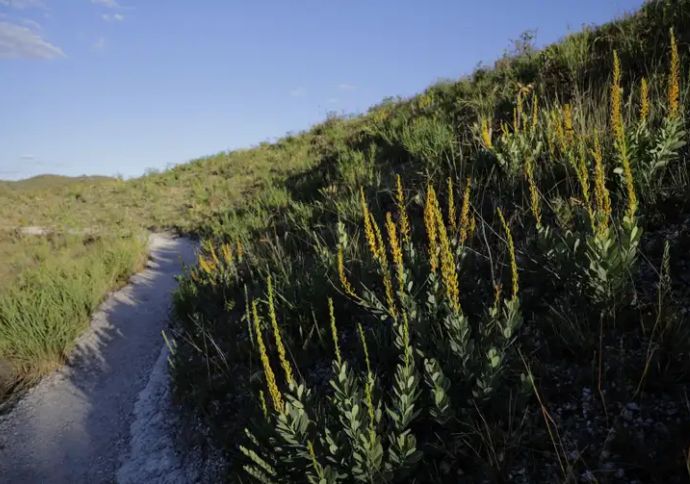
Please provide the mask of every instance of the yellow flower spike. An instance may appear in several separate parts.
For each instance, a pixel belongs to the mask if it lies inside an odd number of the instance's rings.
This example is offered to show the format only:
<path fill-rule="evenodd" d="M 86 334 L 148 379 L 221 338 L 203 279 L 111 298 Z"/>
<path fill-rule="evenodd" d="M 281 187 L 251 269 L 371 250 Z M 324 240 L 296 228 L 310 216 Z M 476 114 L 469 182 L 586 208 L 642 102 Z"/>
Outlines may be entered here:
<path fill-rule="evenodd" d="M 459 298 L 459 288 L 457 270 L 455 262 L 455 257 L 452 250 L 440 208 L 436 204 L 436 218 L 441 256 L 441 273 L 450 307 L 455 313 L 460 314 L 462 311 Z"/>
<path fill-rule="evenodd" d="M 369 354 L 364 331 L 362 325 L 358 322 L 358 330 L 364 354 L 367 371 L 367 381 L 365 385 L 365 395 L 367 408 L 369 417 L 370 437 L 373 441 L 375 434 L 375 409 L 373 401 L 373 375 L 370 362 Z"/>
<path fill-rule="evenodd" d="M 601 234 L 608 228 L 612 210 L 611 205 L 610 195 L 606 186 L 605 171 L 602 153 L 598 135 L 594 137 L 594 147 L 592 154 L 594 160 L 595 182 L 595 198 L 597 209 L 598 221 L 597 228 Z"/>
<path fill-rule="evenodd" d="M 411 240 L 410 236 L 411 230 L 406 208 L 405 198 L 401 179 L 400 175 L 396 175 L 396 202 L 398 213 L 400 228 L 400 233 L 404 244 L 409 244 Z"/>
<path fill-rule="evenodd" d="M 286 381 L 292 387 L 295 383 L 291 366 L 287 359 L 285 346 L 284 346 L 277 319 L 274 303 L 274 294 L 272 280 L 272 278 L 269 274 L 268 281 L 268 295 L 269 315 L 274 334 L 276 345 L 278 352 L 280 364 L 284 372 Z"/>
<path fill-rule="evenodd" d="M 382 233 L 377 222 L 372 214 L 370 212 L 370 223 L 373 230 L 374 235 L 376 242 L 376 256 L 375 256 L 380 263 L 381 267 L 388 267 L 388 261 L 386 253 L 386 248 L 383 240 Z"/>
<path fill-rule="evenodd" d="M 233 255 L 232 248 L 229 244 L 225 243 L 224 242 L 221 246 L 221 252 L 224 262 L 227 266 L 232 266 L 234 263 L 234 259 Z"/>
<path fill-rule="evenodd" d="M 427 188 L 426 199 L 424 209 L 424 219 L 428 242 L 428 255 L 432 273 L 436 273 L 438 266 L 438 252 L 437 239 L 438 235 L 435 209 L 435 205 L 437 202 L 435 192 L 432 186 L 430 184 Z"/>
<path fill-rule="evenodd" d="M 237 257 L 239 261 L 242 261 L 244 254 L 244 249 L 241 241 L 238 239 L 236 243 L 236 251 Z"/>
<path fill-rule="evenodd" d="M 211 245 L 210 248 L 210 255 L 212 259 L 213 263 L 216 267 L 220 265 L 220 262 L 213 245 Z"/>
<path fill-rule="evenodd" d="M 637 208 L 637 198 L 634 185 L 634 178 L 628 152 L 622 113 L 622 89 L 620 85 L 621 80 L 620 63 L 616 50 L 613 51 L 613 78 L 611 88 L 611 122 L 616 146 L 622 166 L 626 189 L 627 197 L 627 205 L 626 216 L 630 218 L 634 218 Z"/>
<path fill-rule="evenodd" d="M 338 273 L 340 282 L 342 287 L 346 294 L 354 298 L 358 298 L 352 286 L 347 277 L 345 270 L 344 257 L 343 248 L 339 246 L 338 251 Z"/>
<path fill-rule="evenodd" d="M 613 63 L 612 82 L 610 92 L 611 114 L 611 128 L 615 139 L 617 143 L 624 143 L 625 135 L 622 113 L 622 98 L 621 77 L 620 61 L 617 53 L 614 49 L 613 54 Z"/>
<path fill-rule="evenodd" d="M 483 118 L 481 121 L 481 138 L 486 149 L 491 150 L 493 149 L 491 130 L 489 126 L 489 123 L 487 119 Z"/>
<path fill-rule="evenodd" d="M 253 316 L 255 333 L 268 390 L 272 400 L 274 410 L 279 413 L 284 413 L 284 404 L 282 395 L 277 386 L 275 375 L 271 367 L 270 362 L 263 339 L 258 312 L 257 301 L 252 301 L 252 312 Z"/>
<path fill-rule="evenodd" d="M 361 205 L 364 224 L 365 237 L 367 241 L 371 254 L 374 259 L 378 259 L 378 253 L 379 251 L 376 242 L 376 240 L 371 221 L 371 217 L 365 197 L 363 188 L 360 188 L 360 201 Z"/>
<path fill-rule="evenodd" d="M 580 184 L 584 202 L 590 220 L 590 224 L 593 230 L 595 229 L 595 216 L 591 205 L 589 173 L 586 160 L 586 152 L 584 144 L 581 140 L 579 146 L 579 155 L 575 166 L 577 173 L 578 180 Z"/>
<path fill-rule="evenodd" d="M 268 416 L 268 410 L 266 401 L 265 396 L 263 390 L 260 390 L 259 393 L 260 404 L 261 406 L 262 412 L 265 418 L 269 417 Z"/>
<path fill-rule="evenodd" d="M 395 266 L 400 293 L 404 291 L 404 270 L 402 249 L 398 238 L 396 226 L 393 220 L 390 212 L 386 212 L 386 226 L 393 262 Z"/>
<path fill-rule="evenodd" d="M 500 306 L 500 302 L 502 294 L 502 286 L 500 283 L 496 283 L 495 285 L 494 283 L 494 307 L 497 308 Z"/>
<path fill-rule="evenodd" d="M 206 275 L 211 276 L 215 272 L 216 266 L 211 260 L 201 255 L 199 255 L 199 265 L 201 269 Z"/>
<path fill-rule="evenodd" d="M 398 314 L 397 308 L 395 302 L 393 286 L 389 270 L 388 259 L 386 254 L 386 250 L 381 231 L 374 217 L 370 213 L 370 219 L 376 239 L 376 243 L 378 248 L 377 257 L 381 268 L 387 306 L 390 314 L 394 320 L 397 320 Z"/>
<path fill-rule="evenodd" d="M 564 137 L 566 146 L 572 146 L 574 139 L 573 117 L 572 108 L 570 104 L 565 104 L 563 107 L 563 119 Z"/>
<path fill-rule="evenodd" d="M 531 124 L 531 128 L 533 132 L 536 130 L 538 123 L 539 114 L 538 99 L 538 95 L 535 93 L 533 93 L 532 109 Z"/>
<path fill-rule="evenodd" d="M 334 308 L 333 302 L 332 298 L 328 298 L 329 314 L 330 319 L 331 333 L 334 345 L 334 349 L 337 363 L 341 365 L 342 361 L 341 354 L 339 345 L 337 329 Z"/>
<path fill-rule="evenodd" d="M 517 108 L 513 108 L 513 130 L 515 133 L 519 133 L 519 117 L 518 113 Z"/>
<path fill-rule="evenodd" d="M 639 114 L 640 122 L 646 123 L 649 117 L 650 110 L 649 99 L 649 94 L 648 83 L 646 78 L 642 78 L 640 86 L 640 110 Z"/>
<path fill-rule="evenodd" d="M 534 176 L 534 161 L 531 157 L 527 157 L 525 164 L 525 172 L 528 182 L 530 197 L 530 208 L 536 222 L 537 228 L 541 227 L 541 214 L 540 199 L 538 190 Z"/>
<path fill-rule="evenodd" d="M 672 118 L 678 116 L 680 112 L 680 62 L 677 43 L 673 29 L 670 29 L 670 61 L 668 85 L 668 95 L 669 113 Z"/>
<path fill-rule="evenodd" d="M 447 209 L 448 213 L 448 219 L 449 225 L 454 234 L 457 232 L 457 227 L 456 210 L 454 196 L 454 188 L 452 178 L 448 176 L 447 180 L 448 190 L 448 205 Z"/>
<path fill-rule="evenodd" d="M 512 298 L 517 298 L 519 289 L 518 278 L 518 273 L 514 243 L 511 231 L 500 208 L 497 209 L 499 218 L 505 232 L 508 245 L 511 265 L 512 287 Z"/>
<path fill-rule="evenodd" d="M 470 207 L 471 185 L 472 180 L 471 177 L 467 177 L 465 189 L 463 195 L 460 218 L 460 228 L 459 241 L 461 245 L 464 245 L 473 230 L 472 231 L 470 216 Z"/>

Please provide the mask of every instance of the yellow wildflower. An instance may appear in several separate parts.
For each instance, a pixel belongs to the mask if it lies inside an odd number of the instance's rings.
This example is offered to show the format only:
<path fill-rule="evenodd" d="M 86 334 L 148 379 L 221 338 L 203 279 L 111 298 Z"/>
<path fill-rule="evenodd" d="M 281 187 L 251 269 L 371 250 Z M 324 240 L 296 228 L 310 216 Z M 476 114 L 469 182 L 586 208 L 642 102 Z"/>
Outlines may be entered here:
<path fill-rule="evenodd" d="M 670 62 L 668 84 L 668 95 L 669 113 L 671 117 L 675 117 L 679 115 L 680 111 L 680 62 L 677 43 L 673 29 L 670 29 Z"/>
<path fill-rule="evenodd" d="M 435 204 L 437 204 L 436 196 L 433 188 L 430 184 L 427 189 L 426 198 L 424 209 L 424 219 L 428 242 L 428 254 L 432 273 L 436 273 L 438 265 L 437 236 Z"/>
<path fill-rule="evenodd" d="M 594 159 L 595 181 L 595 199 L 597 207 L 598 219 L 598 224 L 597 228 L 601 232 L 605 231 L 608 227 L 612 211 L 609 191 L 606 186 L 605 173 L 605 169 L 603 163 L 603 158 L 598 136 L 595 136 L 594 143 L 594 147 L 592 154 Z"/>
<path fill-rule="evenodd" d="M 539 112 L 538 103 L 538 95 L 535 93 L 533 93 L 532 111 L 532 115 L 531 126 L 532 131 L 535 131 L 537 127 L 538 123 Z"/>
<path fill-rule="evenodd" d="M 436 204 L 436 218 L 438 233 L 438 238 L 440 243 L 441 261 L 441 274 L 444 284 L 450 307 L 457 313 L 462 313 L 459 297 L 459 288 L 456 264 L 455 263 L 455 257 L 452 250 L 440 208 Z"/>
<path fill-rule="evenodd" d="M 531 157 L 527 157 L 525 164 L 525 173 L 528 181 L 530 196 L 530 208 L 535 219 L 537 227 L 541 227 L 541 216 L 540 199 L 534 176 L 534 161 Z"/>
<path fill-rule="evenodd" d="M 406 208 L 405 198 L 401 179 L 400 175 L 396 175 L 396 202 L 398 213 L 400 228 L 400 233 L 403 241 L 406 245 L 410 243 L 410 234 L 411 230 Z"/>
<path fill-rule="evenodd" d="M 338 273 L 341 284 L 345 293 L 354 298 L 358 298 L 350 282 L 349 281 L 345 272 L 344 255 L 342 247 L 338 247 Z"/>
<path fill-rule="evenodd" d="M 373 216 L 370 213 L 370 220 L 376 239 L 376 243 L 378 248 L 377 255 L 381 268 L 386 300 L 390 315 L 396 320 L 398 315 L 397 308 L 395 303 L 394 292 L 392 282 L 390 275 L 386 250 L 381 231 Z"/>
<path fill-rule="evenodd" d="M 404 290 L 404 275 L 403 256 L 402 251 L 398 237 L 395 222 L 394 224 L 391 213 L 387 211 L 386 218 L 386 225 L 393 262 L 395 266 L 399 288 L 402 293 Z"/>
<path fill-rule="evenodd" d="M 646 78 L 642 78 L 640 88 L 640 111 L 639 115 L 641 123 L 646 123 L 648 119 L 650 110 L 649 100 L 649 96 L 648 83 Z"/>
<path fill-rule="evenodd" d="M 613 76 L 610 93 L 611 113 L 611 125 L 614 136 L 614 138 L 618 144 L 624 143 L 625 135 L 622 112 L 622 97 L 621 78 L 620 61 L 617 53 L 614 49 L 613 54 Z"/>
<path fill-rule="evenodd" d="M 500 208 L 496 209 L 500 220 L 506 235 L 510 257 L 512 281 L 512 298 L 517 298 L 519 288 L 518 281 L 518 273 L 514 243 L 512 234 Z"/>
<path fill-rule="evenodd" d="M 330 298 L 328 298 L 329 313 L 330 319 L 331 333 L 334 345 L 336 360 L 339 365 L 342 361 L 338 338 L 336 322 L 334 310 L 333 300 Z"/>
<path fill-rule="evenodd" d="M 622 114 L 622 89 L 620 86 L 621 75 L 620 70 L 620 62 L 616 51 L 613 52 L 613 79 L 611 89 L 611 122 L 615 140 L 623 170 L 627 196 L 627 205 L 626 216 L 633 218 L 637 209 L 637 199 L 634 184 L 634 178 L 628 153 Z"/>
<path fill-rule="evenodd" d="M 447 181 L 448 187 L 448 219 L 451 230 L 455 233 L 457 229 L 456 210 L 454 198 L 454 188 L 452 178 L 448 177 Z"/>
<path fill-rule="evenodd" d="M 236 243 L 236 252 L 238 260 L 241 261 L 243 258 L 244 253 L 244 249 L 241 241 L 238 239 Z"/>
<path fill-rule="evenodd" d="M 232 248 L 229 244 L 225 243 L 224 242 L 221 246 L 221 253 L 224 261 L 227 266 L 229 266 L 233 265 L 234 261 L 233 252 L 232 253 Z"/>
<path fill-rule="evenodd" d="M 284 372 L 287 383 L 292 387 L 295 383 L 291 366 L 287 359 L 285 346 L 284 346 L 277 320 L 274 302 L 274 294 L 271 275 L 268 278 L 268 296 L 269 314 L 273 330 L 281 366 Z"/>
<path fill-rule="evenodd" d="M 376 240 L 371 221 L 371 217 L 365 197 L 363 188 L 360 188 L 360 200 L 362 211 L 364 226 L 365 235 L 372 257 L 378 258 L 378 253 L 379 251 L 376 242 Z"/>
<path fill-rule="evenodd" d="M 488 120 L 486 118 L 482 118 L 481 123 L 481 137 L 484 145 L 488 150 L 492 150 L 493 148 L 492 140 L 491 131 Z"/>
<path fill-rule="evenodd" d="M 283 413 L 284 409 L 284 404 L 281 392 L 280 391 L 277 386 L 275 376 L 271 367 L 270 362 L 263 339 L 256 301 L 252 301 L 252 310 L 254 323 L 254 327 L 261 360 L 269 394 L 271 397 L 274 409 L 279 413 Z"/>

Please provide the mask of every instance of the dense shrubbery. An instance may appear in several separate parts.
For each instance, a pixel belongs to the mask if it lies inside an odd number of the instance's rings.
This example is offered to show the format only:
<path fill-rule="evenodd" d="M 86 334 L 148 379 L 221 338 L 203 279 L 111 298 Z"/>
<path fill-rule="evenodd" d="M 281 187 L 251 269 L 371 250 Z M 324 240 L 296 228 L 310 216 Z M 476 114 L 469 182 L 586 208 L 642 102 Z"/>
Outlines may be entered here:
<path fill-rule="evenodd" d="M 271 184 L 258 201 L 219 220 L 176 296 L 176 323 L 171 336 L 173 372 L 180 396 L 197 405 L 233 458 L 233 476 L 268 482 L 397 482 L 639 480 L 679 482 L 686 478 L 690 431 L 686 399 L 690 381 L 690 324 L 686 310 L 690 297 L 677 273 L 689 263 L 683 244 L 690 242 L 687 134 L 688 99 L 683 74 L 690 37 L 690 2 L 651 1 L 637 15 L 569 38 L 538 53 L 524 44 L 517 55 L 458 83 L 435 86 L 419 97 L 380 105 L 363 117 L 329 120 L 298 139 L 277 143 L 274 156 L 291 156 L 292 144 L 308 143 L 312 169 Z"/>

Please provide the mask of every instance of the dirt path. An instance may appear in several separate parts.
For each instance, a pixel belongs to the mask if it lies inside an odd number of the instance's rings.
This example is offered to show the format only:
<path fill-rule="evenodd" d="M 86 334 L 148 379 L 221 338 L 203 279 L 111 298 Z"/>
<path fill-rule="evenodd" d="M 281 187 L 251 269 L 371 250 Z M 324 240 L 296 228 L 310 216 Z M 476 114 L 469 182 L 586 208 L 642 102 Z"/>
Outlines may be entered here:
<path fill-rule="evenodd" d="M 189 482 L 194 476 L 185 476 L 178 462 L 166 426 L 172 424 L 165 413 L 170 411 L 166 353 L 160 334 L 167 322 L 172 292 L 176 285 L 174 276 L 180 272 L 181 264 L 193 262 L 195 244 L 189 240 L 156 233 L 150 240 L 151 258 L 146 269 L 133 277 L 130 284 L 109 297 L 94 314 L 90 330 L 80 338 L 68 364 L 45 379 L 27 393 L 10 413 L 0 418 L 0 481 L 10 483 L 31 483 L 162 482 Z"/>

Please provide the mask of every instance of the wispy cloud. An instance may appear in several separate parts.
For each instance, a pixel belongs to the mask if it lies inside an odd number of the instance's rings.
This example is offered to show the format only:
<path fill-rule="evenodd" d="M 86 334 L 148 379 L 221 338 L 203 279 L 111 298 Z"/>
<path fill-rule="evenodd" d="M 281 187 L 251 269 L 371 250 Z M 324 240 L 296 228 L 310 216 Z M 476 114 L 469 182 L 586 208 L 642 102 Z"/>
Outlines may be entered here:
<path fill-rule="evenodd" d="M 124 15 L 123 15 L 119 13 L 114 13 L 116 14 L 103 14 L 101 15 L 102 19 L 108 22 L 120 22 L 124 20 L 125 19 Z"/>
<path fill-rule="evenodd" d="M 63 57 L 65 56 L 64 52 L 58 47 L 50 43 L 44 39 L 35 31 L 25 26 L 13 24 L 8 22 L 0 21 L 0 58 L 11 59 L 25 58 L 42 59 L 51 59 Z"/>
<path fill-rule="evenodd" d="M 118 8 L 120 7 L 119 3 L 115 0 L 91 0 L 91 3 L 99 5 L 108 8 Z"/>
<path fill-rule="evenodd" d="M 0 0 L 0 6 L 10 7 L 17 9 L 39 8 L 43 8 L 46 6 L 42 0 Z"/>
<path fill-rule="evenodd" d="M 327 103 L 330 104 L 338 104 L 339 102 L 339 98 L 334 97 L 330 97 L 332 98 L 327 99 Z"/>
<path fill-rule="evenodd" d="M 296 88 L 291 90 L 289 93 L 291 97 L 304 97 L 306 94 L 306 89 L 303 87 L 298 87 Z"/>
<path fill-rule="evenodd" d="M 356 89 L 357 88 L 355 85 L 347 83 L 341 83 L 337 85 L 337 88 L 342 91 L 352 91 Z"/>
<path fill-rule="evenodd" d="M 20 155 L 20 160 L 25 161 L 35 161 L 36 158 L 35 155 L 31 154 L 23 154 L 25 155 Z"/>

